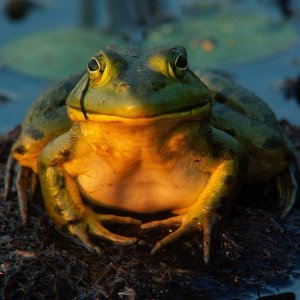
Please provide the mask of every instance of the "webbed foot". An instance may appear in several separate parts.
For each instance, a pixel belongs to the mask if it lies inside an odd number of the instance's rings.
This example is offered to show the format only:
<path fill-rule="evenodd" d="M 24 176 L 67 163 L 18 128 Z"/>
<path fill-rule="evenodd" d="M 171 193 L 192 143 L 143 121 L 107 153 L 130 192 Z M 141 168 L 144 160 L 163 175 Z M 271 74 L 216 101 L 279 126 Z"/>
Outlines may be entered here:
<path fill-rule="evenodd" d="M 98 214 L 91 210 L 87 208 L 85 215 L 81 217 L 81 221 L 69 223 L 68 228 L 71 234 L 77 237 L 82 245 L 90 251 L 95 252 L 100 252 L 99 248 L 92 242 L 90 238 L 90 234 L 100 239 L 110 241 L 117 244 L 124 245 L 129 245 L 137 243 L 138 239 L 134 237 L 128 237 L 119 235 L 111 232 L 101 224 L 117 224 L 140 225 L 142 221 L 133 218 L 113 215 Z"/>
<path fill-rule="evenodd" d="M 30 168 L 19 166 L 17 171 L 16 184 L 16 188 L 18 197 L 20 213 L 22 219 L 24 223 L 28 223 L 28 200 L 31 200 L 34 194 L 36 188 L 37 182 L 37 176 Z M 11 154 L 8 159 L 7 164 L 5 178 L 4 194 L 4 198 L 6 201 L 8 197 L 11 190 L 16 162 L 16 161 Z"/>
<path fill-rule="evenodd" d="M 178 239 L 184 234 L 189 231 L 196 228 L 196 230 L 202 230 L 203 238 L 203 259 L 205 263 L 209 263 L 210 259 L 210 253 L 212 232 L 219 218 L 217 214 L 209 212 L 200 216 L 195 217 L 191 217 L 187 214 L 182 215 L 169 218 L 164 220 L 154 221 L 140 225 L 142 229 L 148 229 L 160 227 L 171 227 L 175 226 L 178 227 L 175 231 L 166 236 L 166 237 L 155 244 L 151 251 L 151 254 L 154 254 L 164 246 Z"/>
<path fill-rule="evenodd" d="M 14 174 L 14 170 L 16 162 L 16 161 L 12 155 L 10 154 L 7 161 L 6 166 L 5 176 L 4 183 L 4 201 L 6 201 L 7 200 L 11 190 Z"/>
<path fill-rule="evenodd" d="M 16 186 L 19 204 L 19 206 L 21 217 L 25 225 L 28 221 L 29 216 L 28 215 L 28 200 L 32 200 L 36 187 L 37 179 L 37 175 L 29 168 L 20 166 L 18 172 L 17 170 Z"/>
<path fill-rule="evenodd" d="M 299 191 L 299 187 L 297 181 L 297 171 L 296 167 L 293 163 L 286 172 L 285 171 L 279 174 L 276 178 L 276 183 L 279 195 L 284 205 L 283 210 L 281 214 L 282 219 L 286 218 L 294 206 L 297 200 L 297 198 Z"/>

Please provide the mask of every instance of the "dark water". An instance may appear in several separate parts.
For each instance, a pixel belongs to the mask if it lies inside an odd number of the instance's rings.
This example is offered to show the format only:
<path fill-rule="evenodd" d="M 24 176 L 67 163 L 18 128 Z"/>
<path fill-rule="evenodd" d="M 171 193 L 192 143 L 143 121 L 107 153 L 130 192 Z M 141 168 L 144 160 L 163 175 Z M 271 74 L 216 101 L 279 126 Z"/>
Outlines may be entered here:
<path fill-rule="evenodd" d="M 64 26 L 74 26 L 78 24 L 79 8 L 79 1 L 69 0 L 60 1 L 58 0 L 44 2 L 46 5 L 45 9 L 37 9 L 31 10 L 28 16 L 21 20 L 16 22 L 12 22 L 5 16 L 3 8 L 6 0 L 0 0 L 0 47 L 9 41 L 33 32 L 58 28 Z M 12 96 L 12 100 L 0 105 L 0 133 L 4 133 L 22 121 L 31 102 L 51 81 L 34 78 L 14 72 L 5 66 L 1 66 L 1 56 L 0 58 L 0 90 Z"/>
<path fill-rule="evenodd" d="M 286 51 L 275 55 L 266 59 L 245 65 L 228 68 L 234 75 L 235 80 L 253 91 L 268 103 L 269 105 L 277 115 L 278 119 L 285 119 L 296 125 L 300 126 L 300 107 L 294 100 L 287 101 L 279 87 L 281 85 L 284 78 L 294 78 L 300 74 L 300 66 L 293 63 L 294 59 L 300 56 L 300 43 L 296 41 L 295 45 Z"/>
<path fill-rule="evenodd" d="M 297 77 L 300 73 L 300 66 L 293 63 L 294 60 L 300 58 L 300 42 L 298 41 L 294 46 L 283 52 L 274 55 L 266 59 L 240 66 L 233 66 L 226 69 L 233 74 L 235 80 L 250 89 L 254 91 L 268 103 L 277 115 L 279 119 L 286 119 L 293 124 L 300 125 L 300 108 L 295 101 L 287 101 L 278 87 L 284 78 L 289 77 Z M 60 1 L 58 0 L 53 0 L 48 2 L 47 8 L 32 11 L 28 17 L 19 22 L 12 22 L 4 16 L 3 9 L 0 13 L 0 46 L 4 45 L 8 41 L 36 31 L 38 26 L 39 31 L 47 29 L 78 25 L 80 17 L 79 10 L 80 6 L 79 1 L 69 0 Z M 16 125 L 21 122 L 31 101 L 47 86 L 51 83 L 50 81 L 31 77 L 14 72 L 5 66 L 0 66 L 0 92 L 3 91 L 11 95 L 12 100 L 6 103 L 0 104 L 0 133 L 4 133 L 11 129 Z M 268 287 L 270 292 L 265 294 L 275 294 L 293 291 L 300 298 L 300 284 L 299 280 L 290 281 L 290 285 L 285 287 Z M 2 7 L 5 1 L 1 0 L 0 4 Z"/>
<path fill-rule="evenodd" d="M 279 119 L 288 119 L 292 124 L 300 125 L 300 108 L 295 101 L 287 101 L 278 87 L 284 78 L 297 76 L 300 72 L 300 66 L 293 63 L 293 60 L 300 58 L 300 42 L 298 41 L 294 46 L 285 51 L 272 56 L 266 59 L 240 66 L 233 66 L 226 69 L 233 74 L 236 81 L 254 91 L 268 103 L 274 111 Z M 40 9 L 32 10 L 26 18 L 18 22 L 11 22 L 4 14 L 2 9 L 0 16 L 0 46 L 11 40 L 36 31 L 38 26 L 38 31 L 47 30 L 61 27 L 78 25 L 80 22 L 80 2 L 72 0 L 58 1 L 60 0 L 47 1 L 46 9 Z M 12 97 L 12 101 L 0 104 L 0 133 L 4 133 L 22 121 L 28 107 L 31 102 L 51 81 L 31 77 L 17 73 L 4 66 L 0 68 L 0 91 L 8 92 Z M 103 12 L 99 7 L 98 9 L 102 15 L 100 19 L 106 23 Z M 2 8 L 5 1 L 1 0 L 0 4 Z M 252 5 L 257 5 L 256 1 L 252 1 Z M 292 21 L 298 27 L 297 21 Z M 0 58 L 0 65 L 1 67 L 1 56 Z"/>

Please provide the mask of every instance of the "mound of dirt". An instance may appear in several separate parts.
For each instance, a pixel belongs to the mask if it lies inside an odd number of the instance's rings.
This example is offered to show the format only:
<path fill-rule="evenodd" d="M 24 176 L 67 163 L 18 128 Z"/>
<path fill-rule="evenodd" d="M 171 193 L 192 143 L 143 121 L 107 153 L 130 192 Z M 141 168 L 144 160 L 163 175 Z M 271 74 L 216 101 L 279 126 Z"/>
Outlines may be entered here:
<path fill-rule="evenodd" d="M 275 186 L 271 181 L 267 185 L 246 186 L 241 193 L 238 200 L 225 225 L 219 231 L 214 247 L 213 260 L 208 266 L 202 262 L 202 235 L 198 232 L 193 232 L 154 255 L 149 254 L 151 248 L 157 240 L 166 234 L 168 230 L 151 230 L 141 233 L 137 228 L 111 228 L 117 232 L 137 235 L 146 241 L 144 245 L 118 246 L 98 241 L 103 250 L 100 254 L 90 253 L 69 238 L 57 232 L 45 213 L 40 193 L 30 204 L 30 219 L 28 225 L 22 224 L 15 189 L 7 201 L 3 200 L 3 180 L 9 149 L 19 133 L 19 128 L 0 138 L 0 299 L 234 299 L 243 299 L 250 295 L 260 295 L 271 286 L 282 287 L 299 275 L 300 257 L 300 211 L 297 207 L 285 222 L 279 219 L 280 208 L 277 204 Z M 282 122 L 283 127 L 300 151 L 300 129 L 291 126 L 286 122 Z"/>

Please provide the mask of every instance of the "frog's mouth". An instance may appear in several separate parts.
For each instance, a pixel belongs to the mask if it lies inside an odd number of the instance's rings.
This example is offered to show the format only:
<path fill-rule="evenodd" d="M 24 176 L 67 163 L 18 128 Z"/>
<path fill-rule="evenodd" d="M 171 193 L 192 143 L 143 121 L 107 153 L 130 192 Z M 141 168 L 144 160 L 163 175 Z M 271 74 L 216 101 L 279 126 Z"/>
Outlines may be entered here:
<path fill-rule="evenodd" d="M 203 119 L 211 115 L 211 101 L 209 97 L 201 103 L 191 104 L 186 107 L 176 109 L 170 107 L 166 104 L 166 110 L 161 112 L 148 105 L 142 106 L 138 105 L 128 106 L 124 105 L 121 109 L 115 110 L 114 106 L 111 111 L 106 111 L 100 112 L 93 110 L 89 110 L 89 106 L 86 108 L 85 98 L 90 82 L 88 77 L 84 88 L 81 93 L 79 102 L 69 102 L 67 106 L 68 114 L 71 120 L 78 121 L 90 120 L 91 121 L 110 121 L 133 122 L 153 122 L 159 120 L 193 119 Z"/>
<path fill-rule="evenodd" d="M 93 111 L 85 110 L 84 111 L 80 108 L 72 106 L 67 106 L 68 114 L 71 119 L 77 121 L 83 121 L 83 116 L 85 120 L 101 122 L 101 121 L 108 122 L 116 121 L 125 122 L 138 122 L 145 123 L 154 122 L 160 120 L 165 120 L 188 119 L 192 119 L 201 120 L 210 115 L 211 111 L 211 103 L 209 100 L 200 106 L 191 107 L 181 111 L 164 113 L 159 114 L 150 116 L 135 115 L 133 116 L 124 116 L 109 114 L 104 114 Z"/>

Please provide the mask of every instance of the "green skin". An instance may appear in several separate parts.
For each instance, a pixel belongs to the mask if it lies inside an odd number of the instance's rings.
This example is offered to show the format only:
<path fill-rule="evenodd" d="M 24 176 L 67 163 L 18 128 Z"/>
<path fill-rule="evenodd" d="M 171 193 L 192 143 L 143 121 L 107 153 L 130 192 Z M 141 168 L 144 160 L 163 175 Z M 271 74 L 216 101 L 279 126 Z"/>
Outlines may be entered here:
<path fill-rule="evenodd" d="M 186 52 L 184 48 L 173 48 L 106 50 L 97 54 L 89 63 L 88 71 L 75 86 L 79 76 L 75 76 L 53 87 L 34 103 L 23 124 L 22 133 L 12 149 L 12 154 L 21 166 L 26 166 L 38 173 L 48 214 L 59 228 L 64 228 L 79 239 L 87 249 L 99 251 L 98 247 L 91 242 L 89 234 L 121 244 L 131 244 L 137 242 L 137 238 L 118 235 L 107 230 L 102 224 L 106 222 L 126 223 L 140 225 L 142 229 L 177 225 L 178 229 L 155 244 L 152 253 L 179 237 L 192 228 L 201 227 L 204 239 L 204 260 L 208 263 L 211 234 L 223 208 L 231 204 L 243 182 L 266 181 L 288 168 L 294 160 L 294 149 L 283 133 L 273 113 L 265 103 L 251 92 L 212 72 L 205 72 L 195 75 L 187 66 Z M 143 224 L 138 219 L 96 213 L 90 206 L 82 201 L 82 195 L 87 201 L 96 205 L 130 213 L 156 213 L 168 210 L 175 215 L 170 218 Z M 63 101 L 67 98 L 66 108 Z"/>

